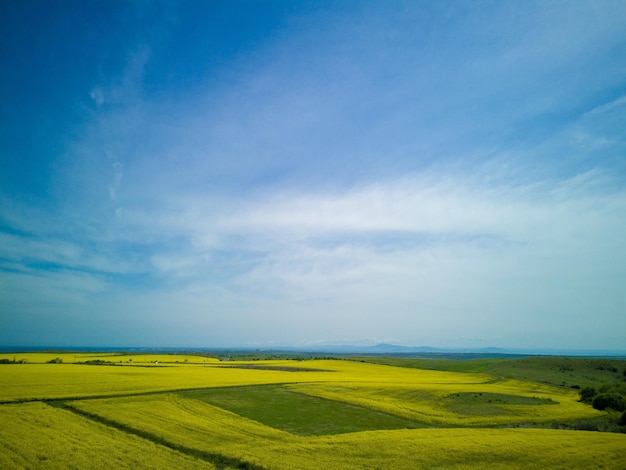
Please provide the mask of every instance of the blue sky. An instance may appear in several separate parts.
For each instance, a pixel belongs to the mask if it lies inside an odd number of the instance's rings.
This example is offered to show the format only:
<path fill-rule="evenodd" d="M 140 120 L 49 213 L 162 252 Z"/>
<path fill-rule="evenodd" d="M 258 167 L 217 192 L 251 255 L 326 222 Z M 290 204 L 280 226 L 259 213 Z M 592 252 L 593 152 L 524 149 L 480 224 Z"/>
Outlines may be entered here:
<path fill-rule="evenodd" d="M 182 346 L 199 347 L 393 343 L 447 347 L 622 349 L 626 348 L 626 28 L 626 9 L 621 1 L 318 1 L 62 1 L 4 0 L 0 5 L 0 295 L 0 344 L 74 346 Z"/>

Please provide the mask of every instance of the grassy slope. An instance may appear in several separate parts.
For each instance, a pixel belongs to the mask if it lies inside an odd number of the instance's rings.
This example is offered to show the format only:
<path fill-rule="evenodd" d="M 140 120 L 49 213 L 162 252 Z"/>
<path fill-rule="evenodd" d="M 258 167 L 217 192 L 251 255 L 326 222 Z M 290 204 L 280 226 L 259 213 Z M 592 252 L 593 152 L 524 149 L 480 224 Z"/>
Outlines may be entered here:
<path fill-rule="evenodd" d="M 410 368 L 473 373 L 485 373 L 497 377 L 542 383 L 575 391 L 587 387 L 593 387 L 599 390 L 606 387 L 615 387 L 623 392 L 626 388 L 626 360 L 616 359 L 569 357 L 535 356 L 537 357 L 505 358 L 486 358 L 465 360 L 380 357 L 367 357 L 355 358 L 366 362 Z M 603 416 L 573 420 L 555 420 L 551 426 L 567 428 L 619 432 L 624 432 L 624 426 L 618 426 L 621 412 L 606 410 Z"/>
<path fill-rule="evenodd" d="M 625 380 L 626 360 L 564 357 L 541 357 L 505 358 L 493 358 L 462 360 L 448 359 L 393 358 L 387 357 L 362 357 L 357 359 L 373 363 L 413 368 L 459 372 L 478 373 L 485 373 L 500 377 L 504 377 L 568 387 L 577 386 L 581 387 L 590 386 L 596 386 Z"/>

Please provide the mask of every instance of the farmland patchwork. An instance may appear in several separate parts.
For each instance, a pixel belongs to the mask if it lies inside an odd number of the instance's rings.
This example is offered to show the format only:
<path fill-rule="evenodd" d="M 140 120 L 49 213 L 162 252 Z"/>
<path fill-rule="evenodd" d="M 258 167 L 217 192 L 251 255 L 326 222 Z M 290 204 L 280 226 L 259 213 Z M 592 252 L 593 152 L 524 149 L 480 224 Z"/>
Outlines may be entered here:
<path fill-rule="evenodd" d="M 423 370 L 339 360 L 233 362 L 227 365 L 208 358 L 191 356 L 95 356 L 88 359 L 106 361 L 105 366 L 66 353 L 59 357 L 62 363 L 47 364 L 48 356 L 29 356 L 26 364 L 0 365 L 0 468 L 17 468 L 174 468 L 353 469 L 380 468 L 621 468 L 626 434 L 549 429 L 550 423 L 596 418 L 604 413 L 580 403 L 574 390 L 484 374 Z"/>

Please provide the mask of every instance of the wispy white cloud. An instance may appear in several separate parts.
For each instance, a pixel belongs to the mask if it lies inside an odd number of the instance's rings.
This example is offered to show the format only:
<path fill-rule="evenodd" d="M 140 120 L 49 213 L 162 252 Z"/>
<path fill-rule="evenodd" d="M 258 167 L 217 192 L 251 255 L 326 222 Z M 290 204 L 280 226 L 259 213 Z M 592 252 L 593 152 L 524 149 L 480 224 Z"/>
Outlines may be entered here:
<path fill-rule="evenodd" d="M 105 105 L 122 106 L 137 105 L 142 95 L 142 88 L 146 66 L 149 62 L 152 53 L 150 48 L 145 45 L 140 45 L 127 53 L 126 63 L 124 69 L 119 77 L 103 77 L 102 82 L 94 86 L 89 95 L 98 107 Z"/>
<path fill-rule="evenodd" d="M 175 51 L 168 35 L 136 35 L 117 62 L 118 73 L 85 84 L 90 118 L 73 131 L 52 171 L 46 199 L 36 200 L 0 193 L 0 221 L 6 228 L 1 239 L 0 284 L 25 294 L 11 303 L 34 312 L 49 300 L 59 312 L 66 304 L 76 318 L 90 300 L 100 326 L 119 336 L 118 324 L 145 325 L 154 319 L 153 337 L 193 334 L 196 342 L 314 341 L 318 338 L 386 338 L 429 344 L 449 338 L 498 339 L 507 345 L 540 331 L 544 344 L 565 321 L 582 331 L 590 326 L 589 311 L 621 327 L 626 259 L 623 115 L 623 70 L 614 60 L 616 48 L 623 43 L 623 10 L 614 3 L 493 5 L 402 4 L 395 10 L 384 3 L 369 3 L 293 17 L 247 49 L 222 58 L 218 67 L 203 54 L 188 57 L 199 62 L 194 76 L 179 83 L 169 79 L 178 73 L 164 64 Z M 191 327 L 170 320 L 172 310 Z M 30 304 L 27 292 L 45 292 Z"/>
<path fill-rule="evenodd" d="M 90 93 L 90 96 L 96 104 L 97 106 L 101 106 L 105 101 L 104 90 L 100 87 L 94 87 Z"/>
<path fill-rule="evenodd" d="M 609 102 L 595 107 L 583 115 L 583 117 L 592 116 L 610 111 L 626 106 L 626 95 L 623 95 Z"/>
<path fill-rule="evenodd" d="M 216 207 L 200 197 L 173 201 L 167 212 L 135 212 L 124 231 L 123 244 L 130 242 L 138 255 L 134 263 L 121 252 L 109 251 L 110 259 L 97 259 L 68 242 L 57 247 L 12 238 L 5 243 L 13 259 L 20 263 L 27 252 L 30 260 L 48 261 L 63 266 L 118 272 L 122 264 L 162 280 L 160 290 L 148 290 L 162 300 L 155 303 L 142 294 L 120 298 L 127 307 L 134 301 L 136 308 L 149 309 L 159 318 L 172 308 L 183 312 L 187 320 L 210 329 L 207 320 L 213 317 L 213 326 L 228 330 L 228 324 L 214 319 L 216 312 L 227 312 L 239 333 L 245 322 L 267 332 L 255 336 L 275 340 L 266 329 L 307 325 L 301 341 L 327 337 L 326 327 L 344 331 L 352 323 L 354 335 L 366 337 L 373 326 L 384 336 L 415 342 L 455 336 L 496 337 L 504 322 L 523 331 L 541 320 L 545 330 L 557 329 L 559 324 L 598 308 L 597 316 L 614 317 L 626 263 L 625 223 L 620 215 L 626 212 L 626 192 L 615 191 L 601 172 L 590 172 L 559 182 L 536 182 L 532 185 L 486 183 L 475 175 L 415 176 L 323 194 L 293 191 L 269 194 L 254 201 L 246 199 L 225 201 Z M 113 286 L 96 273 L 92 292 L 81 287 L 90 277 L 77 272 L 79 278 L 63 275 L 65 296 L 76 282 L 76 292 L 83 300 Z M 11 286 L 21 277 L 4 275 Z M 255 334 L 241 336 L 253 342 Z M 480 318 L 480 331 L 473 325 Z M 263 317 L 255 321 L 253 311 Z"/>
<path fill-rule="evenodd" d="M 121 186 L 124 174 L 123 169 L 123 164 L 110 154 L 107 155 L 112 162 L 112 167 L 114 174 L 112 180 L 109 185 L 109 195 L 112 201 L 115 201 L 117 198 L 117 193 Z"/>
<path fill-rule="evenodd" d="M 240 212 L 226 218 L 221 222 L 234 231 L 267 233 L 279 238 L 311 238 L 335 235 L 406 233 L 451 236 L 482 236 L 505 237 L 512 240 L 553 236 L 556 240 L 567 229 L 585 232 L 598 226 L 592 223 L 594 217 L 605 221 L 624 208 L 624 194 L 603 189 L 608 178 L 596 172 L 588 172 L 557 183 L 536 181 L 531 184 L 518 184 L 494 185 L 483 182 L 470 175 L 446 176 L 438 179 L 420 175 L 368 185 L 330 194 L 314 194 L 284 193 L 262 202 L 252 203 Z"/>
<path fill-rule="evenodd" d="M 91 249 L 82 241 L 71 242 L 44 236 L 35 237 L 31 235 L 27 236 L 0 234 L 0 242 L 3 247 L 3 258 L 12 263 L 18 263 L 28 266 L 38 266 L 41 270 L 56 269 L 69 269 L 73 270 L 106 273 L 116 273 L 121 274 L 136 271 L 136 266 L 116 254 L 113 259 L 105 249 L 101 252 Z"/>

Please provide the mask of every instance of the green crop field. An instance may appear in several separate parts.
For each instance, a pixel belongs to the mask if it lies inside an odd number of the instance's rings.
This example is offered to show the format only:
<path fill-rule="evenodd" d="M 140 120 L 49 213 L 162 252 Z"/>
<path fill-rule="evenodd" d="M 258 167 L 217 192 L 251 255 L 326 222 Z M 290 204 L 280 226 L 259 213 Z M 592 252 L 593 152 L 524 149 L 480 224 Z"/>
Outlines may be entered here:
<path fill-rule="evenodd" d="M 562 386 L 590 386 L 618 381 L 624 381 L 626 377 L 626 360 L 599 358 L 561 357 L 533 357 L 497 359 L 492 358 L 463 360 L 449 359 L 426 359 L 387 357 L 368 357 L 359 359 L 372 363 L 412 368 L 441 370 L 461 372 L 486 373 L 491 375 L 528 380 Z"/>
<path fill-rule="evenodd" d="M 625 468 L 626 433 L 574 430 L 570 423 L 596 423 L 618 418 L 611 409 L 600 411 L 580 401 L 579 389 L 561 385 L 563 375 L 579 379 L 581 385 L 603 386 L 621 380 L 626 361 L 586 362 L 540 358 L 463 361 L 435 361 L 386 358 L 347 360 L 259 360 L 222 362 L 202 356 L 85 354 L 61 353 L 5 356 L 11 363 L 0 364 L 0 468 L 256 468 L 260 469 L 517 468 Z"/>

